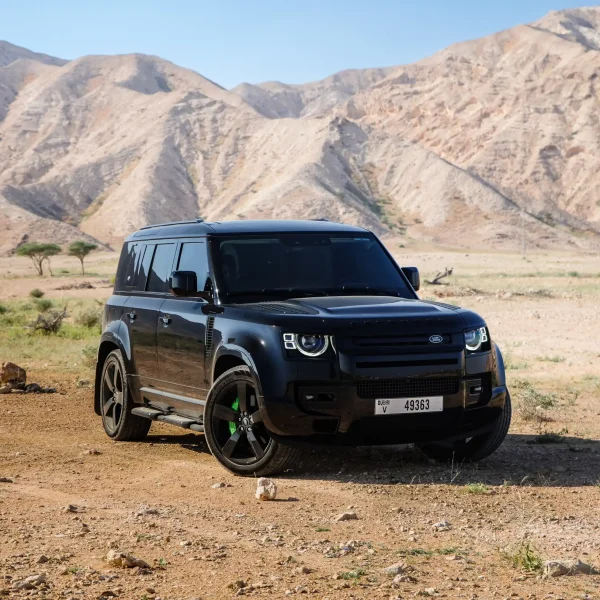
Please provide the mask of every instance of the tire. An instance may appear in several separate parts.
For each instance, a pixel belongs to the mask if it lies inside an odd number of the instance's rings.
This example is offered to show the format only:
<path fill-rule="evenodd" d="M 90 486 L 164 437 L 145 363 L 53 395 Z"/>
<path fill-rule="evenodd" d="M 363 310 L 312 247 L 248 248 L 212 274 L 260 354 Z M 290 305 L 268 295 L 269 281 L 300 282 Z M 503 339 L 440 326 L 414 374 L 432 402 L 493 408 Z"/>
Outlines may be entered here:
<path fill-rule="evenodd" d="M 512 413 L 510 394 L 507 391 L 505 406 L 493 429 L 484 434 L 461 441 L 444 443 L 444 442 L 416 445 L 426 456 L 440 462 L 477 462 L 486 458 L 496 451 L 506 437 L 510 426 Z"/>
<path fill-rule="evenodd" d="M 128 388 L 125 365 L 121 351 L 117 349 L 110 352 L 106 358 L 102 367 L 100 386 L 100 406 L 103 425 L 106 433 L 111 439 L 119 441 L 138 441 L 144 439 L 148 433 L 152 422 L 148 419 L 131 414 L 133 402 Z"/>
<path fill-rule="evenodd" d="M 248 368 L 244 366 L 237 366 L 223 373 L 214 383 L 208 395 L 204 413 L 204 425 L 206 442 L 212 454 L 223 467 L 234 474 L 242 476 L 265 476 L 279 473 L 291 467 L 300 455 L 300 450 L 283 445 L 272 438 L 262 420 L 258 406 L 254 381 Z"/>

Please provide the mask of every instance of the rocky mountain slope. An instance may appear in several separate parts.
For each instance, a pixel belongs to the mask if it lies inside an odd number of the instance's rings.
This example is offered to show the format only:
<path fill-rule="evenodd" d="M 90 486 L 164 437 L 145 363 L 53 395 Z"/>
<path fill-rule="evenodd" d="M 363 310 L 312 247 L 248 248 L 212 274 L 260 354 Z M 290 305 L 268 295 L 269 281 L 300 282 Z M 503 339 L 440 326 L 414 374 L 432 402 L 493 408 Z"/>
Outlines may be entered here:
<path fill-rule="evenodd" d="M 540 21 L 478 40 L 458 44 L 413 65 L 392 68 L 345 71 L 318 82 L 294 86 L 273 82 L 226 90 L 198 74 L 151 55 L 89 56 L 68 63 L 0 43 L 0 251 L 8 252 L 25 237 L 63 242 L 85 234 L 110 244 L 117 244 L 132 230 L 149 223 L 194 218 L 326 218 L 363 224 L 379 233 L 469 247 L 516 246 L 526 234 L 530 245 L 597 246 L 600 223 L 598 184 L 600 130 L 596 84 L 600 69 L 600 7 L 551 13 Z"/>

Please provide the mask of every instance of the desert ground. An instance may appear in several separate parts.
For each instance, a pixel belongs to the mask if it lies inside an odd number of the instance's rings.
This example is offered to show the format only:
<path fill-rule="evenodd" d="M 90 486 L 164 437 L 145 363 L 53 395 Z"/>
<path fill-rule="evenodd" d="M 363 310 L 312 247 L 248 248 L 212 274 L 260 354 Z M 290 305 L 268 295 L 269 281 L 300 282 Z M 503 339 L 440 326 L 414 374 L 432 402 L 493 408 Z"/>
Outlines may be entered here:
<path fill-rule="evenodd" d="M 254 496 L 257 481 L 231 476 L 209 454 L 202 436 L 155 423 L 146 442 L 116 443 L 107 438 L 92 407 L 93 353 L 100 331 L 95 316 L 110 293 L 118 256 L 114 253 L 94 253 L 86 263 L 87 276 L 81 276 L 77 259 L 56 256 L 52 264 L 54 276 L 38 277 L 26 258 L 0 258 L 0 361 L 13 361 L 28 370 L 28 380 L 56 388 L 56 394 L 0 394 L 0 597 L 21 598 L 172 600 L 300 596 L 323 600 L 426 597 L 474 599 L 600 599 L 600 575 L 584 574 L 544 577 L 544 560 L 581 561 L 600 569 L 600 271 L 598 255 L 555 252 L 520 254 L 451 251 L 415 246 L 403 249 L 393 239 L 386 243 L 401 264 L 419 266 L 424 281 L 449 266 L 455 269 L 444 285 L 423 285 L 420 296 L 468 306 L 484 316 L 506 359 L 515 412 L 509 436 L 497 453 L 479 465 L 431 463 L 412 447 L 307 450 L 299 466 L 277 478 L 278 500 L 260 503 Z M 40 311 L 66 308 L 69 317 L 57 335 L 43 336 L 26 328 Z M 118 568 L 104 560 L 110 549 L 132 554 L 149 567 Z M 25 577 L 44 575 L 31 589 L 18 589 Z M 356 513 L 357 519 L 339 522 L 334 518 L 347 510 Z M 36 288 L 45 294 L 36 300 L 29 294 Z"/>

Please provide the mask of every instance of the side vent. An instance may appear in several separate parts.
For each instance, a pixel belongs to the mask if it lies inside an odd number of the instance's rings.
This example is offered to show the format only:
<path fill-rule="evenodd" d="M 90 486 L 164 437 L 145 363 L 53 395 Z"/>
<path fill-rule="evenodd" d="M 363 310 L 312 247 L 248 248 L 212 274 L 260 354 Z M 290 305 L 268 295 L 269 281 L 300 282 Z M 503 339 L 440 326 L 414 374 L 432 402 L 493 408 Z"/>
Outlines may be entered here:
<path fill-rule="evenodd" d="M 215 316 L 214 314 L 210 314 L 207 320 L 205 336 L 205 360 L 209 357 L 212 349 L 213 339 L 214 326 Z"/>

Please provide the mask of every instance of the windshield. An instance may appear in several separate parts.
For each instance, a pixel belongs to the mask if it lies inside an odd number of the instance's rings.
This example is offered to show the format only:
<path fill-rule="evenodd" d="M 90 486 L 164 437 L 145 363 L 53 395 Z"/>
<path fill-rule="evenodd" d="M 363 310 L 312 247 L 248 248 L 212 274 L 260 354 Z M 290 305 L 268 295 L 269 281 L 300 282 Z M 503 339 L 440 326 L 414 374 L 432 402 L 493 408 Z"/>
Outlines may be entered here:
<path fill-rule="evenodd" d="M 240 302 L 264 299 L 338 295 L 389 295 L 415 299 L 415 294 L 406 282 L 398 268 L 372 234 L 269 234 L 220 237 L 212 239 L 212 255 L 218 278 L 219 293 L 224 302 Z"/>

